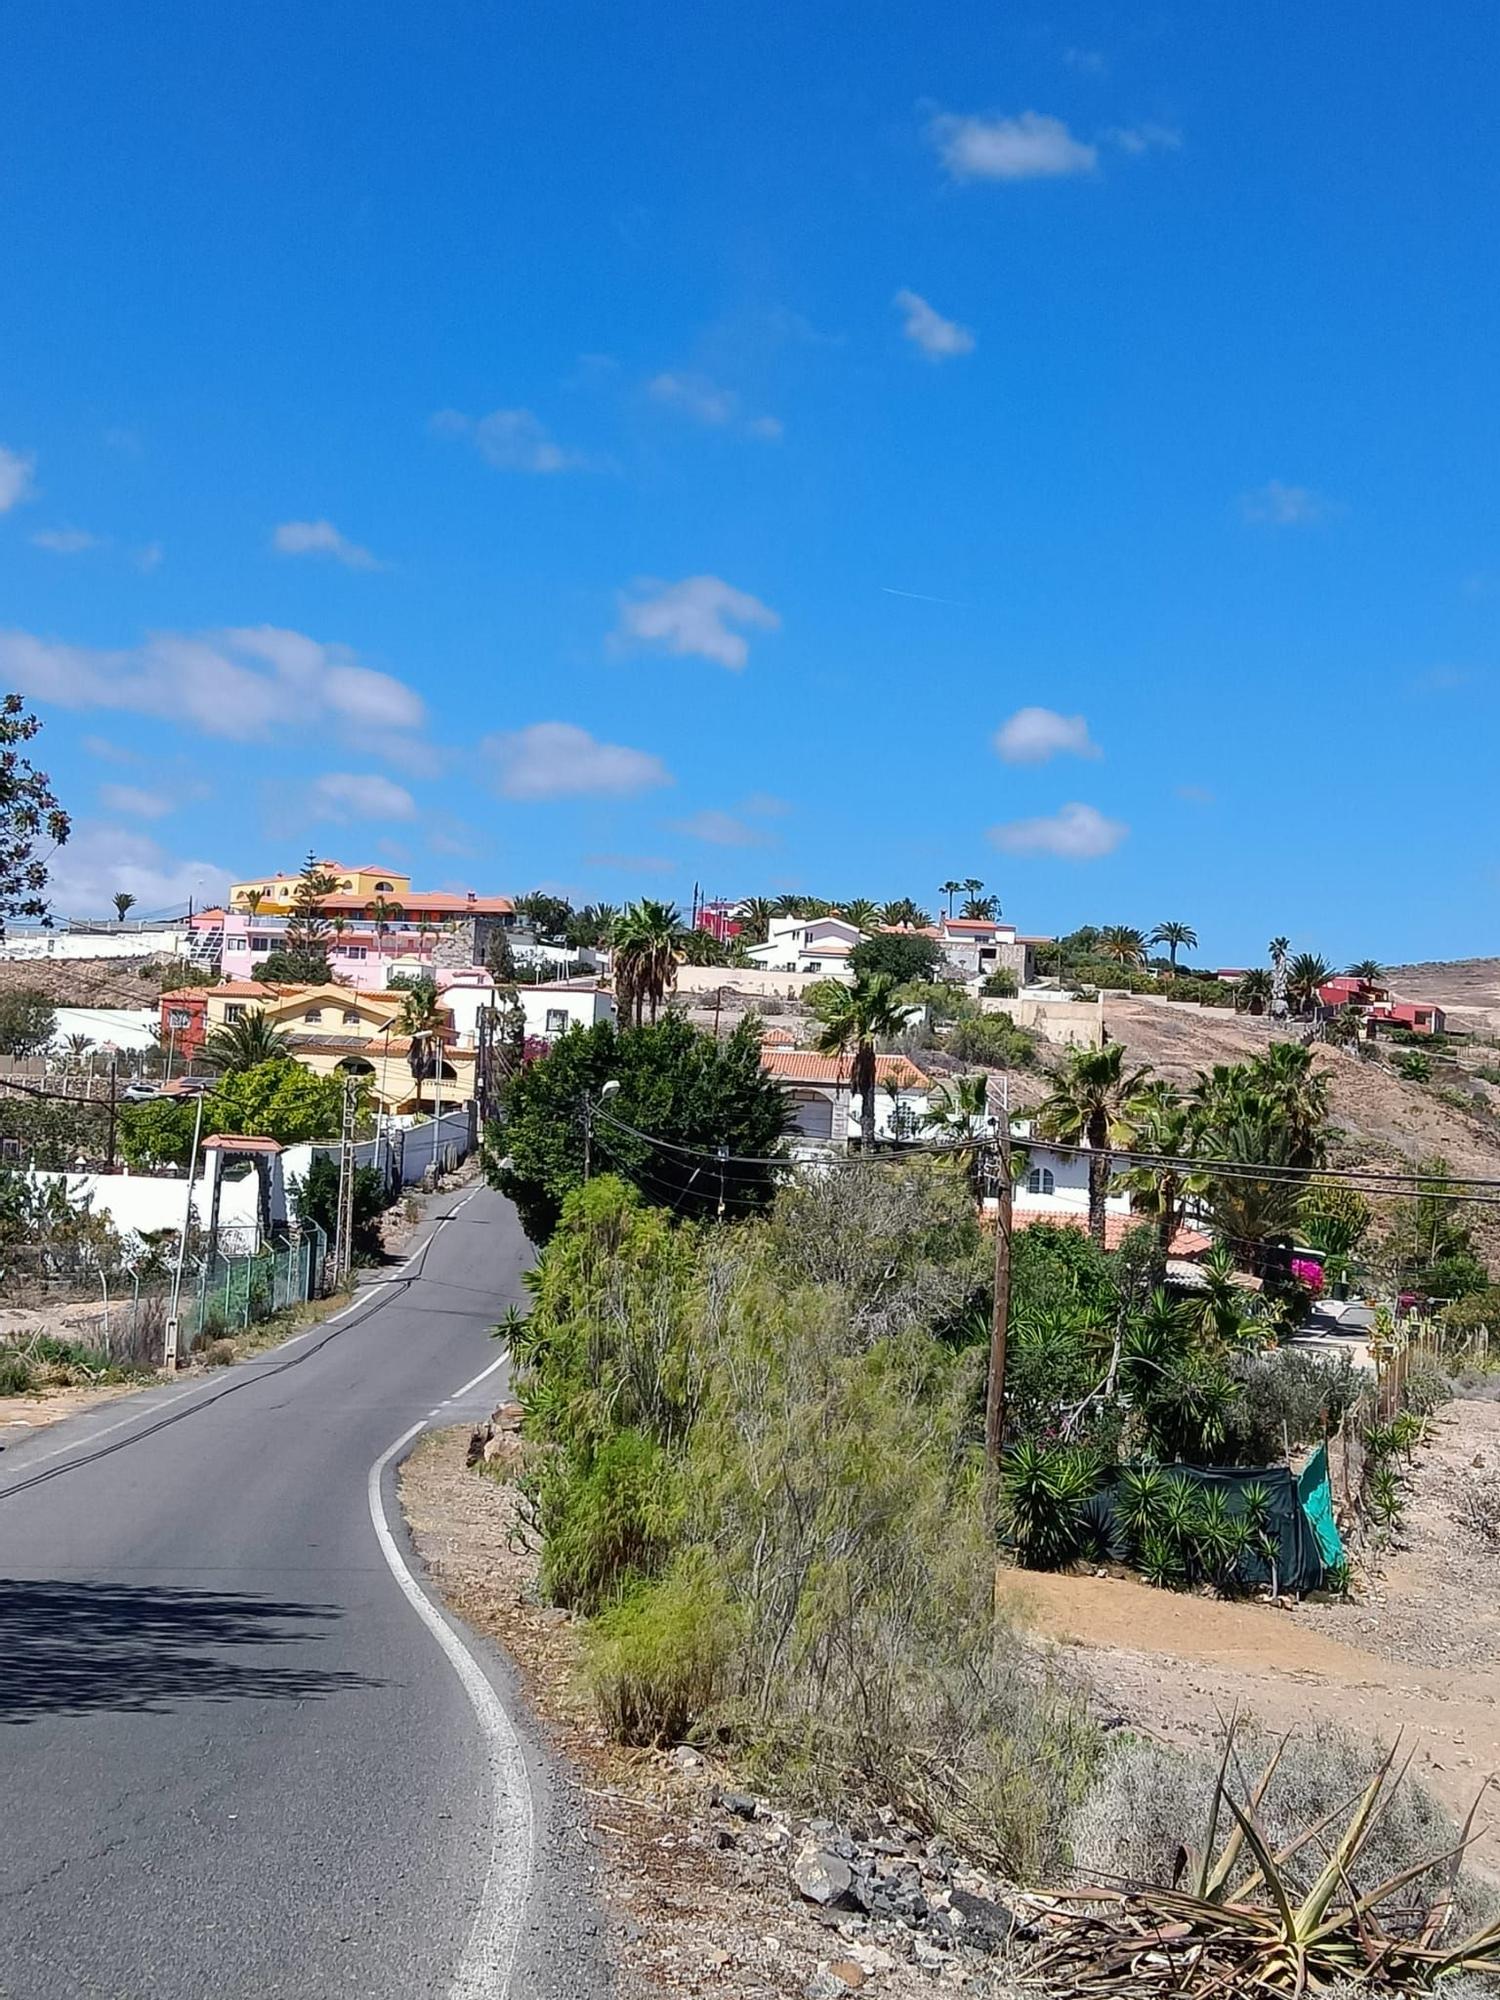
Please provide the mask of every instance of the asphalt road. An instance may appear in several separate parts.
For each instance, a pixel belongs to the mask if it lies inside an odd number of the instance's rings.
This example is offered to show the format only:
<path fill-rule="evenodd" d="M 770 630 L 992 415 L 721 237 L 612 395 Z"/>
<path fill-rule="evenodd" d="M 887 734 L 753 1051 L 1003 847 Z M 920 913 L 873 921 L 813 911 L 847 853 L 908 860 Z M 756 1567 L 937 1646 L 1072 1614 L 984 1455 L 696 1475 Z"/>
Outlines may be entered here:
<path fill-rule="evenodd" d="M 409 1266 L 382 1272 L 343 1318 L 220 1375 L 120 1402 L 0 1452 L 0 1993 L 7 2000 L 233 2000 L 596 1995 L 606 1989 L 585 1852 L 562 1780 L 532 1737 L 496 1654 L 432 1606 L 398 1517 L 393 1469 L 420 1428 L 486 1413 L 503 1393 L 504 1363 L 490 1329 L 519 1292 L 529 1249 L 509 1205 L 488 1189 L 441 1200 Z"/>

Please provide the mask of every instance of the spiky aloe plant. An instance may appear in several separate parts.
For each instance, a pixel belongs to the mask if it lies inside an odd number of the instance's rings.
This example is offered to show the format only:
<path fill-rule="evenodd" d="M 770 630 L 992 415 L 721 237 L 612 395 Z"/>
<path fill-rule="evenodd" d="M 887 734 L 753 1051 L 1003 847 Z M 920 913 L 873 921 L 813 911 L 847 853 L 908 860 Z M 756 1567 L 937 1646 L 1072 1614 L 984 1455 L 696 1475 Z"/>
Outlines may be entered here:
<path fill-rule="evenodd" d="M 1018 1444 L 1005 1461 L 1002 1472 L 1002 1505 L 1006 1531 L 1025 1567 L 1049 1569 L 1064 1567 L 1081 1552 L 1084 1542 L 1084 1505 L 1098 1487 L 1098 1465 L 1092 1454 L 1075 1448 L 1042 1446 L 1029 1439 Z"/>
<path fill-rule="evenodd" d="M 1023 1988 L 1050 1994 L 1120 1996 L 1120 2000 L 1179 2000 L 1253 1994 L 1299 2000 L 1345 1981 L 1377 1995 L 1420 1995 L 1440 1991 L 1440 1982 L 1454 1972 L 1500 1976 L 1500 1920 L 1456 1942 L 1447 1942 L 1459 1865 L 1472 1835 L 1477 1799 L 1457 1843 L 1444 1854 L 1423 1857 L 1369 1888 L 1358 1887 L 1365 1848 L 1407 1769 L 1395 1770 L 1395 1744 L 1360 1797 L 1342 1803 L 1275 1852 L 1258 1816 L 1287 1740 L 1277 1748 L 1243 1804 L 1228 1787 L 1236 1731 L 1231 1723 L 1211 1799 L 1205 1845 L 1196 1856 L 1184 1850 L 1178 1888 L 1098 1886 L 1027 1899 L 1037 1914 L 1044 1941 L 1022 1975 Z M 1402 1890 L 1442 1867 L 1442 1885 L 1414 1918 L 1390 1924 L 1382 1913 Z M 1304 1894 L 1294 1888 L 1285 1864 L 1309 1846 L 1323 1850 L 1327 1861 Z"/>

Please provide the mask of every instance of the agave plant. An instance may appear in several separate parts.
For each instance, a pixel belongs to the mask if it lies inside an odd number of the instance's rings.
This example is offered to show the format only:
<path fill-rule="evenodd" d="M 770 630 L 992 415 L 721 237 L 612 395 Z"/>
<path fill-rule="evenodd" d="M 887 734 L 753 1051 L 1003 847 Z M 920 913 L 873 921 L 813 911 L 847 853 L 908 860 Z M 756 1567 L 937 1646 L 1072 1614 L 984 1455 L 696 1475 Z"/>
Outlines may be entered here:
<path fill-rule="evenodd" d="M 1086 1539 L 1085 1505 L 1098 1487 L 1098 1466 L 1093 1454 L 1077 1448 L 1044 1446 L 1026 1438 L 1009 1455 L 1002 1470 L 1001 1493 L 1005 1529 L 1024 1567 L 1043 1569 L 1063 1568 L 1081 1553 Z"/>
<path fill-rule="evenodd" d="M 1293 2000 L 1346 1983 L 1377 1996 L 1440 1993 L 1442 1980 L 1455 1973 L 1500 1975 L 1500 1920 L 1460 1940 L 1448 1942 L 1459 1864 L 1471 1837 L 1477 1801 L 1456 1844 L 1446 1854 L 1424 1856 L 1371 1886 L 1364 1863 L 1371 1836 L 1405 1775 L 1393 1746 L 1359 1798 L 1343 1802 L 1276 1851 L 1258 1816 L 1287 1742 L 1283 1739 L 1243 1803 L 1229 1788 L 1236 1730 L 1231 1723 L 1211 1799 L 1203 1851 L 1183 1854 L 1176 1888 L 1100 1885 L 1028 1898 L 1044 1940 L 1024 1970 L 1023 1989 L 1048 1994 L 1127 1996 L 1135 2000 L 1197 2000 L 1197 1996 L 1284 1995 Z M 1296 1885 L 1286 1864 L 1307 1849 L 1327 1857 L 1305 1891 Z M 1437 1891 L 1422 1890 L 1415 1914 L 1392 1915 L 1393 1900 L 1439 1870 Z"/>

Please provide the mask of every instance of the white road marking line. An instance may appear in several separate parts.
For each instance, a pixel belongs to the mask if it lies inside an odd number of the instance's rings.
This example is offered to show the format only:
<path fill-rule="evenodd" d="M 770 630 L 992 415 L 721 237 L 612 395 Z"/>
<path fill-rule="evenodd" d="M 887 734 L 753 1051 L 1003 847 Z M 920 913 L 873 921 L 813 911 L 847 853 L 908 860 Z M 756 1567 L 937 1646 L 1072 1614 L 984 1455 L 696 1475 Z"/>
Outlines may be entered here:
<path fill-rule="evenodd" d="M 138 1407 L 133 1413 L 84 1437 L 74 1439 L 47 1452 L 26 1458 L 22 1465 L 23 1472 L 50 1459 L 90 1446 L 140 1418 L 152 1418 L 159 1411 L 169 1408 L 200 1390 L 216 1386 L 206 1383 L 195 1383 L 176 1394 L 146 1408 Z"/>
<path fill-rule="evenodd" d="M 485 1743 L 491 1799 L 490 1853 L 479 1905 L 465 1948 L 448 1991 L 448 2000 L 507 2000 L 535 1863 L 535 1811 L 524 1755 L 513 1724 L 489 1680 L 459 1634 L 438 1611 L 408 1567 L 386 1517 L 381 1487 L 384 1469 L 424 1428 L 419 1422 L 404 1432 L 370 1468 L 367 1484 L 369 1511 L 380 1549 L 396 1583 L 447 1656 L 468 1696 Z"/>
<path fill-rule="evenodd" d="M 437 1219 L 436 1224 L 430 1236 L 413 1251 L 393 1275 L 398 1277 L 404 1274 L 431 1245 L 445 1224 L 459 1214 L 483 1189 L 475 1188 L 458 1203 L 445 1215 Z"/>
<path fill-rule="evenodd" d="M 508 1347 L 497 1359 L 469 1381 L 456 1390 L 446 1399 L 447 1404 L 456 1402 L 505 1365 L 509 1359 Z"/>

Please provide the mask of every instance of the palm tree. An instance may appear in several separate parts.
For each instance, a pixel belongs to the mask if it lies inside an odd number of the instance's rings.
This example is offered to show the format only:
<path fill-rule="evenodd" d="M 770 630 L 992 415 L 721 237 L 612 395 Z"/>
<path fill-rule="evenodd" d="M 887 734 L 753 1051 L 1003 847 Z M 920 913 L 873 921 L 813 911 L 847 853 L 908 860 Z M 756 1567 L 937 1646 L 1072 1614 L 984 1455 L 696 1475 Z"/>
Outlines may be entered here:
<path fill-rule="evenodd" d="M 868 897 L 853 898 L 843 906 L 843 915 L 846 921 L 856 926 L 862 933 L 872 933 L 879 925 L 881 913 L 879 907 Z"/>
<path fill-rule="evenodd" d="M 881 910 L 881 921 L 888 926 L 909 926 L 913 928 L 927 928 L 931 922 L 929 914 L 909 898 L 900 898 L 886 903 Z"/>
<path fill-rule="evenodd" d="M 962 892 L 970 896 L 979 894 L 984 888 L 983 882 L 978 878 L 966 878 L 960 885 Z"/>
<path fill-rule="evenodd" d="M 1099 1048 L 1072 1048 L 1052 1093 L 1037 1110 L 1038 1131 L 1069 1146 L 1089 1150 L 1089 1233 L 1101 1248 L 1105 1239 L 1106 1198 L 1111 1168 L 1109 1147 L 1128 1138 L 1131 1128 L 1127 1109 L 1149 1074 L 1144 1068 L 1129 1072 L 1124 1069 L 1125 1045 L 1112 1041 Z"/>
<path fill-rule="evenodd" d="M 592 903 L 572 912 L 567 925 L 567 943 L 574 948 L 596 948 L 607 943 L 619 910 L 609 903 Z"/>
<path fill-rule="evenodd" d="M 87 1034 L 75 1033 L 66 1037 L 65 1048 L 68 1058 L 81 1064 L 82 1060 L 94 1046 L 91 1038 Z"/>
<path fill-rule="evenodd" d="M 1154 1078 L 1143 1085 L 1126 1109 L 1136 1150 L 1163 1156 L 1158 1162 L 1137 1164 L 1116 1177 L 1116 1186 L 1131 1193 L 1134 1206 L 1156 1218 L 1159 1252 L 1166 1256 L 1182 1222 L 1188 1196 L 1202 1192 L 1206 1183 L 1177 1162 L 1192 1154 L 1196 1143 L 1196 1128 L 1191 1107 L 1168 1081 Z"/>
<path fill-rule="evenodd" d="M 421 981 L 405 991 L 400 1013 L 394 1026 L 396 1032 L 409 1038 L 408 1066 L 416 1084 L 416 1111 L 419 1116 L 423 1110 L 422 1087 L 424 1079 L 438 1075 L 441 1068 L 448 1018 L 447 1010 L 441 1006 L 436 988 L 430 982 Z"/>
<path fill-rule="evenodd" d="M 952 1078 L 938 1086 L 921 1121 L 922 1128 L 952 1139 L 965 1140 L 983 1135 L 988 1115 L 988 1076 L 982 1073 Z"/>
<path fill-rule="evenodd" d="M 118 920 L 124 922 L 129 910 L 136 906 L 137 898 L 128 892 L 118 892 L 111 898 L 116 910 Z"/>
<path fill-rule="evenodd" d="M 1271 1001 L 1272 993 L 1272 976 L 1269 970 L 1262 968 L 1253 968 L 1246 971 L 1238 982 L 1236 993 L 1238 1002 L 1246 1011 L 1256 1015 L 1264 1014 Z"/>
<path fill-rule="evenodd" d="M 257 1009 L 219 1026 L 206 1038 L 202 1052 L 204 1059 L 220 1070 L 231 1074 L 240 1073 L 270 1061 L 290 1058 L 292 1052 L 288 1037 L 270 1022 L 263 1010 Z"/>
<path fill-rule="evenodd" d="M 904 1010 L 895 999 L 896 983 L 890 975 L 877 973 L 857 980 L 852 987 L 841 987 L 836 995 L 829 995 L 815 1047 L 822 1054 L 851 1056 L 850 1088 L 860 1099 L 861 1148 L 867 1153 L 874 1149 L 875 1130 L 876 1042 L 899 1034 L 905 1023 Z"/>
<path fill-rule="evenodd" d="M 682 963 L 695 966 L 724 966 L 728 961 L 728 953 L 725 947 L 710 931 L 700 928 L 691 928 L 681 932 L 677 950 L 678 959 Z"/>
<path fill-rule="evenodd" d="M 776 898 L 772 907 L 775 916 L 782 919 L 803 917 L 806 913 L 806 906 L 808 899 L 799 894 L 787 893 Z"/>
<path fill-rule="evenodd" d="M 1102 956 L 1127 967 L 1139 965 L 1145 957 L 1146 941 L 1142 932 L 1136 927 L 1124 925 L 1109 925 L 1099 931 L 1096 947 Z"/>
<path fill-rule="evenodd" d="M 961 906 L 960 914 L 966 920 L 993 921 L 998 917 L 999 912 L 998 899 L 991 895 L 981 895 L 975 894 L 967 897 Z"/>
<path fill-rule="evenodd" d="M 766 897 L 759 896 L 745 899 L 740 908 L 741 934 L 748 943 L 762 943 L 767 940 L 770 922 L 779 912 L 775 903 Z"/>
<path fill-rule="evenodd" d="M 1366 985 L 1377 986 L 1382 984 L 1385 975 L 1383 966 L 1377 961 L 1368 958 L 1351 964 L 1347 969 L 1346 976 L 1357 980 Z"/>
<path fill-rule="evenodd" d="M 1303 952 L 1296 955 L 1287 970 L 1287 988 L 1289 997 L 1296 1002 L 1301 1012 L 1311 1012 L 1318 1002 L 1320 988 L 1333 976 L 1331 966 L 1315 953 Z"/>
<path fill-rule="evenodd" d="M 1168 947 L 1171 970 L 1174 977 L 1177 967 L 1177 953 L 1180 948 L 1197 949 L 1199 939 L 1194 929 L 1188 923 L 1173 920 L 1158 924 L 1151 934 L 1149 942 L 1153 944 L 1163 944 Z"/>
<path fill-rule="evenodd" d="M 364 906 L 364 914 L 373 921 L 377 937 L 383 935 L 405 917 L 404 906 L 395 901 L 388 901 L 383 897 L 377 896 Z"/>
<path fill-rule="evenodd" d="M 615 999 L 622 1015 L 639 1027 L 647 1007 L 654 1024 L 662 1001 L 675 984 L 679 948 L 684 934 L 679 911 L 674 905 L 643 898 L 627 908 L 616 921 L 612 934 Z"/>
<path fill-rule="evenodd" d="M 963 891 L 965 884 L 957 879 L 949 879 L 939 885 L 939 893 L 947 898 L 947 914 L 951 918 L 953 911 L 953 899 Z"/>

